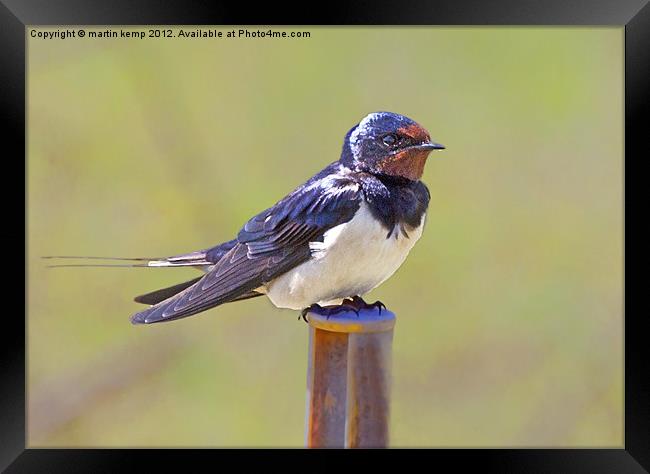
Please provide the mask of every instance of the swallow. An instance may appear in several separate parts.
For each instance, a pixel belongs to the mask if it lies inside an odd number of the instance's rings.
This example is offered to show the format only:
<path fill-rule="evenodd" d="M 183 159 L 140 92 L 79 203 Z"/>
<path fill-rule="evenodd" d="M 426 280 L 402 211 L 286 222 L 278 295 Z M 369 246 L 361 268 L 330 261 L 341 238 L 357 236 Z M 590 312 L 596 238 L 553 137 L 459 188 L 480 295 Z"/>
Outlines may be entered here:
<path fill-rule="evenodd" d="M 131 316 L 132 324 L 147 324 L 178 320 L 227 303 L 265 296 L 277 307 L 300 310 L 303 318 L 310 310 L 329 316 L 339 311 L 377 307 L 381 312 L 382 302 L 367 304 L 361 297 L 394 275 L 422 234 L 430 197 L 429 189 L 420 181 L 429 152 L 446 148 L 432 141 L 426 129 L 408 117 L 390 112 L 375 112 L 366 116 L 345 135 L 340 157 L 272 206 L 249 219 L 233 239 L 207 249 L 156 259 L 136 258 L 144 262 L 128 266 L 167 267 L 192 266 L 204 271 L 204 276 L 138 296 L 134 300 L 151 306 Z"/>

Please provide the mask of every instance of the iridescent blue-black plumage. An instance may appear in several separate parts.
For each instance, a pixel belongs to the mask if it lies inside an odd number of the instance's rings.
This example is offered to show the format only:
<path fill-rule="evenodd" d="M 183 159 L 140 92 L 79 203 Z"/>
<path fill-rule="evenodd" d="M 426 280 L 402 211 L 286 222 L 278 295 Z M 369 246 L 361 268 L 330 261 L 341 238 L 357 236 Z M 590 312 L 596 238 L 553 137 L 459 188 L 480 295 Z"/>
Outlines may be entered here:
<path fill-rule="evenodd" d="M 406 224 L 410 227 L 417 227 L 428 207 L 430 196 L 429 190 L 422 181 L 409 181 L 404 179 L 385 176 L 376 176 L 364 173 L 359 176 L 365 198 L 373 215 L 385 226 L 388 235 L 393 235 L 396 227 L 404 228 L 402 224 Z"/>

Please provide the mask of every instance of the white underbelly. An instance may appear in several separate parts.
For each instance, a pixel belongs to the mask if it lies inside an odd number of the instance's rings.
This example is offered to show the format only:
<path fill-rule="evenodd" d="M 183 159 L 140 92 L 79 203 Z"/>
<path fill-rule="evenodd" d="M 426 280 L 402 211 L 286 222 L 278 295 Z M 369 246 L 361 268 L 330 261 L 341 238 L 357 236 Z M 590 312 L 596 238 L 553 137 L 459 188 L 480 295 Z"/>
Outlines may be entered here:
<path fill-rule="evenodd" d="M 389 237 L 387 229 L 372 215 L 366 204 L 362 203 L 361 207 L 352 220 L 331 229 L 325 233 L 323 242 L 311 242 L 312 255 L 311 259 L 270 282 L 261 290 L 265 292 L 275 306 L 283 308 L 302 309 L 316 303 L 323 305 L 340 303 L 343 298 L 365 294 L 389 278 L 401 265 L 415 243 L 421 236 L 425 217 L 423 214 L 420 224 L 417 228 L 405 227 L 406 237 L 398 225 Z"/>

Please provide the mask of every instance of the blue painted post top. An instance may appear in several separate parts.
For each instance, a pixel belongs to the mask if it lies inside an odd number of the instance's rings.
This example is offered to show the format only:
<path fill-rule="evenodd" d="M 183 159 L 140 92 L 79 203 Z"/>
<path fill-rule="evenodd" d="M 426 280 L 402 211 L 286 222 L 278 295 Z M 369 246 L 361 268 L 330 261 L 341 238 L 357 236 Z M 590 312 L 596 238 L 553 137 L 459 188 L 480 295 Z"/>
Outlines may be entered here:
<path fill-rule="evenodd" d="M 351 310 L 338 313 L 329 317 L 316 314 L 312 312 L 308 313 L 308 320 L 310 325 L 315 328 L 327 331 L 347 333 L 367 333 L 391 331 L 395 325 L 396 318 L 394 313 L 385 309 L 371 308 L 360 310 L 358 314 Z"/>

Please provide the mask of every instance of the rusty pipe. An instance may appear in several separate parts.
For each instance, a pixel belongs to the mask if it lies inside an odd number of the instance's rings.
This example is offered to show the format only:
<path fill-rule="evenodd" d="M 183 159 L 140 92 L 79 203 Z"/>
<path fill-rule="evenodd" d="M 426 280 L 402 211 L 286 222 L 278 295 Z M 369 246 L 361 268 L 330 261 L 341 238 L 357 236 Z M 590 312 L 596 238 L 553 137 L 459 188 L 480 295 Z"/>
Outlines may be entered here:
<path fill-rule="evenodd" d="M 388 447 L 388 438 L 392 339 L 395 322 L 395 314 L 387 310 L 365 309 L 357 315 L 354 311 L 343 312 L 328 318 L 314 313 L 308 313 L 310 330 L 307 387 L 306 446 L 312 448 L 339 447 Z"/>

